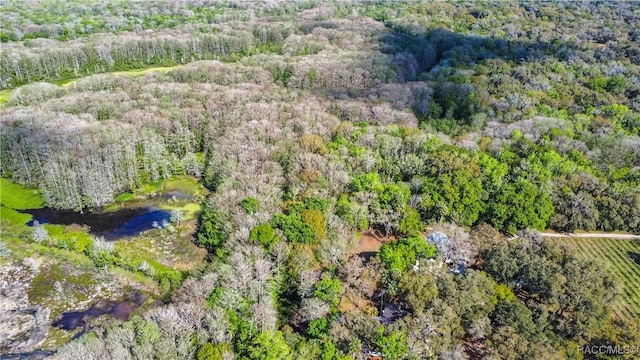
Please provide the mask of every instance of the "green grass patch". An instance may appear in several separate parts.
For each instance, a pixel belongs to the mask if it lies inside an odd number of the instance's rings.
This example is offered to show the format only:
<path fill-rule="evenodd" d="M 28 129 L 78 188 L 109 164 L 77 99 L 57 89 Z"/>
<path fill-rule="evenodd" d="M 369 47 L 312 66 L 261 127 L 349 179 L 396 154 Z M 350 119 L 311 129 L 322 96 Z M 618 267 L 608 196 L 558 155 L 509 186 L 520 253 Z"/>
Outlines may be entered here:
<path fill-rule="evenodd" d="M 156 181 L 145 183 L 127 192 L 122 193 L 116 196 L 114 203 L 106 206 L 106 210 L 118 209 L 126 203 L 140 201 L 159 194 L 160 193 L 171 191 L 177 191 L 195 198 L 199 197 L 207 191 L 197 179 L 189 176 L 181 176 L 175 176 L 169 179 Z"/>
<path fill-rule="evenodd" d="M 177 176 L 164 182 L 163 186 L 163 190 L 169 191 L 173 190 L 183 192 L 192 195 L 197 195 L 201 194 L 203 190 L 202 186 L 199 181 L 195 178 L 187 176 Z"/>
<path fill-rule="evenodd" d="M 154 72 L 160 72 L 164 73 L 183 67 L 183 65 L 178 65 L 174 66 L 166 66 L 152 67 L 144 69 L 137 69 L 133 70 L 119 71 L 111 72 L 110 74 L 118 75 L 133 76 L 138 76 L 143 75 Z"/>
<path fill-rule="evenodd" d="M 82 254 L 86 248 L 91 244 L 91 237 L 87 230 L 81 227 L 51 224 L 44 224 L 45 229 L 48 231 L 50 238 L 50 243 L 55 247 L 67 250 L 71 250 Z"/>
<path fill-rule="evenodd" d="M 32 219 L 32 215 L 19 212 L 13 209 L 0 205 L 0 220 L 2 223 L 7 222 L 13 225 L 15 225 L 27 227 L 26 223 Z"/>
<path fill-rule="evenodd" d="M 8 101 L 9 101 L 11 94 L 12 90 L 10 89 L 6 89 L 4 90 L 0 90 L 0 108 L 1 110 Z"/>
<path fill-rule="evenodd" d="M 189 203 L 182 205 L 176 205 L 164 204 L 160 206 L 162 209 L 172 211 L 181 211 L 185 214 L 183 221 L 187 221 L 190 220 L 195 219 L 197 214 L 201 211 L 201 206 L 196 203 Z"/>
<path fill-rule="evenodd" d="M 19 210 L 32 209 L 40 208 L 44 206 L 44 202 L 39 190 L 30 188 L 12 182 L 8 179 L 2 177 L 0 180 L 0 203 L 6 207 Z"/>
<path fill-rule="evenodd" d="M 140 192 L 146 195 L 151 195 L 158 192 L 162 187 L 162 183 L 164 183 L 160 180 L 144 184 L 141 188 L 140 188 L 135 192 Z"/>
<path fill-rule="evenodd" d="M 115 202 L 119 203 L 126 202 L 130 201 L 135 200 L 135 196 L 133 193 L 127 192 L 119 195 L 115 198 Z"/>
<path fill-rule="evenodd" d="M 138 69 L 122 71 L 118 71 L 103 73 L 98 73 L 87 76 L 98 75 L 114 75 L 135 76 L 139 76 L 154 72 L 160 72 L 165 73 L 174 70 L 183 66 L 184 65 L 177 65 L 175 66 L 165 66 L 167 67 L 160 66 Z M 74 84 L 75 82 L 83 77 L 78 78 L 65 79 L 56 81 L 51 81 L 51 83 L 64 87 L 68 87 Z"/>

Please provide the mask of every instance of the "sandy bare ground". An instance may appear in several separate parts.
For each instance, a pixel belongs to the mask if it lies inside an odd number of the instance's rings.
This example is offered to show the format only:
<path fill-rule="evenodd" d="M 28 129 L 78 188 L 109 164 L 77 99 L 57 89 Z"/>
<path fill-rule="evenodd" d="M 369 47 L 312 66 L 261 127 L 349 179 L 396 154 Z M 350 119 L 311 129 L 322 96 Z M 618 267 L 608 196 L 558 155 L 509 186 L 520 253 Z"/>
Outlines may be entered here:
<path fill-rule="evenodd" d="M 364 232 L 359 240 L 357 245 L 354 250 L 355 254 L 370 252 L 379 252 L 382 245 L 386 242 L 392 241 L 395 238 L 391 237 L 385 237 L 378 234 L 374 231 L 370 230 Z"/>
<path fill-rule="evenodd" d="M 640 235 L 630 234 L 606 233 L 555 233 L 543 232 L 538 234 L 543 237 L 554 238 L 569 238 L 573 237 L 578 238 L 606 238 L 615 239 L 636 240 L 640 240 Z"/>

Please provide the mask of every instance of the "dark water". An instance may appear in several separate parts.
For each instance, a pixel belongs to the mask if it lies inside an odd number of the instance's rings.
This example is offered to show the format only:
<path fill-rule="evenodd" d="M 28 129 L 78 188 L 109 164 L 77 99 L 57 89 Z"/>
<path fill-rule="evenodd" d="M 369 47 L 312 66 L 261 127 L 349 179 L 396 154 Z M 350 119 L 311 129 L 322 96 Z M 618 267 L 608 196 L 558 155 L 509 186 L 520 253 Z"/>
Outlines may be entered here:
<path fill-rule="evenodd" d="M 5 360 L 39 360 L 44 359 L 53 355 L 55 353 L 51 351 L 38 350 L 28 353 L 10 354 L 0 355 L 0 359 Z"/>
<path fill-rule="evenodd" d="M 77 337 L 88 331 L 88 327 L 90 320 L 97 318 L 103 315 L 108 315 L 116 319 L 123 321 L 127 321 L 134 310 L 142 305 L 146 299 L 146 295 L 136 294 L 133 298 L 120 301 L 104 302 L 99 302 L 88 309 L 83 311 L 71 311 L 62 314 L 61 318 L 53 323 L 54 326 L 67 331 L 82 327 L 83 331 L 75 337 Z"/>
<path fill-rule="evenodd" d="M 107 240 L 114 240 L 125 237 L 135 236 L 144 231 L 149 230 L 154 228 L 154 221 L 157 226 L 162 225 L 163 221 L 170 222 L 170 212 L 165 210 L 152 207 L 139 207 L 137 208 L 127 208 L 110 212 L 94 213 L 88 212 L 82 213 L 66 210 L 59 210 L 50 208 L 34 209 L 20 211 L 33 215 L 33 219 L 26 224 L 33 226 L 34 222 L 67 225 L 75 224 L 82 225 L 88 225 L 90 228 L 90 233 L 97 236 L 102 236 Z"/>

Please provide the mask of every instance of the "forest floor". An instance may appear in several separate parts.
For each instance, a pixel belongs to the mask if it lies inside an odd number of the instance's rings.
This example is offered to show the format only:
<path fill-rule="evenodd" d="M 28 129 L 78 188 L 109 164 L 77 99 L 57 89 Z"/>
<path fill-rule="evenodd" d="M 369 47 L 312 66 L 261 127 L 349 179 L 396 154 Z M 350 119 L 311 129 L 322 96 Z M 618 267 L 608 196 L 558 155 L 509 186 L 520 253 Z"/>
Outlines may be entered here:
<path fill-rule="evenodd" d="M 352 252 L 354 254 L 371 254 L 379 252 L 381 247 L 386 243 L 397 239 L 393 236 L 385 236 L 374 230 L 368 230 L 363 232 L 358 241 L 355 247 Z"/>

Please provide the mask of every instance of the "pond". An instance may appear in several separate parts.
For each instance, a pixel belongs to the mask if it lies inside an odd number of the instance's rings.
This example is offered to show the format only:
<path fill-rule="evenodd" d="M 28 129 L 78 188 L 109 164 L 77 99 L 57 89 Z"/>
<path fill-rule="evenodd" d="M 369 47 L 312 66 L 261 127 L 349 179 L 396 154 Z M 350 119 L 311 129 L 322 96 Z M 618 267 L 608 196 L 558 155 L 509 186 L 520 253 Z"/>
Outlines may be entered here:
<path fill-rule="evenodd" d="M 82 331 L 75 336 L 78 337 L 87 332 L 90 320 L 97 318 L 103 315 L 108 315 L 116 319 L 123 321 L 127 321 L 133 311 L 142 305 L 147 298 L 144 294 L 135 293 L 132 297 L 120 301 L 100 302 L 85 310 L 81 311 L 71 311 L 62 314 L 61 318 L 54 322 L 53 326 L 57 327 L 64 330 L 72 330 L 82 326 Z"/>
<path fill-rule="evenodd" d="M 171 212 L 155 207 L 149 206 L 147 207 L 124 208 L 119 210 L 106 212 L 90 212 L 80 213 L 68 210 L 60 210 L 49 208 L 33 209 L 20 211 L 32 215 L 33 219 L 26 224 L 32 227 L 36 221 L 41 224 L 43 223 L 65 225 L 69 225 L 73 224 L 89 226 L 91 234 L 104 237 L 107 240 L 116 240 L 122 238 L 135 236 L 144 231 L 152 229 L 170 221 Z"/>

